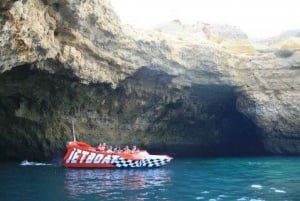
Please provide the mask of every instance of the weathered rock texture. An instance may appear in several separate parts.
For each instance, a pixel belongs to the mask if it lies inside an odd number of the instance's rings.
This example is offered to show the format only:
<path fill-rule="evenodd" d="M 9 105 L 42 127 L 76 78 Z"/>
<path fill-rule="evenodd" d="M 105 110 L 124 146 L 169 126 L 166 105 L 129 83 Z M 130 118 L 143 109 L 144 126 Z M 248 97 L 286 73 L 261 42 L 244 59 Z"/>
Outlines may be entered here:
<path fill-rule="evenodd" d="M 71 138 L 70 123 L 74 117 L 80 139 L 93 143 L 104 141 L 111 144 L 135 144 L 180 154 L 183 149 L 189 148 L 199 155 L 234 154 L 256 154 L 268 152 L 273 153 L 300 154 L 300 39 L 298 34 L 290 34 L 263 43 L 255 44 L 250 42 L 245 34 L 235 27 L 203 24 L 185 25 L 175 21 L 149 32 L 121 25 L 118 18 L 106 0 L 66 0 L 62 1 L 52 0 L 6 0 L 0 2 L 0 84 L 0 118 L 2 158 L 18 158 L 27 157 L 44 159 L 50 157 L 58 150 L 62 150 L 66 141 Z"/>

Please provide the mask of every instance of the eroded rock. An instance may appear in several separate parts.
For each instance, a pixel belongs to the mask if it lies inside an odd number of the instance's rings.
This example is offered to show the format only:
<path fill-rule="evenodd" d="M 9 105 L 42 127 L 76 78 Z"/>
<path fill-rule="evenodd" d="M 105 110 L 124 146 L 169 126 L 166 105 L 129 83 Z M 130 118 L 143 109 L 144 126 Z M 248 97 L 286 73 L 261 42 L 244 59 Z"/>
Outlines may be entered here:
<path fill-rule="evenodd" d="M 299 36 L 294 34 L 265 42 L 253 43 L 238 28 L 203 24 L 184 25 L 178 21 L 174 21 L 153 31 L 137 30 L 121 24 L 107 0 L 82 1 L 78 0 L 50 1 L 43 0 L 20 1 L 0 1 L 0 36 L 0 70 L 3 74 L 2 81 L 5 85 L 1 88 L 2 104 L 2 113 L 11 120 L 20 122 L 13 133 L 36 144 L 35 148 L 44 150 L 43 154 L 50 150 L 51 154 L 58 147 L 62 147 L 63 134 L 69 137 L 68 122 L 73 115 L 79 118 L 79 133 L 86 133 L 82 138 L 95 142 L 98 136 L 115 143 L 120 137 L 126 144 L 138 139 L 143 144 L 159 144 L 188 145 L 192 142 L 197 142 L 195 146 L 201 147 L 200 151 L 214 153 L 211 148 L 221 143 L 223 147 L 230 147 L 227 139 L 248 138 L 252 132 L 253 146 L 257 146 L 259 150 L 265 149 L 273 153 L 282 153 L 299 154 L 300 116 L 300 67 Z M 18 66 L 24 66 L 28 69 L 27 74 L 40 72 L 53 74 L 54 78 L 49 83 L 60 86 L 57 76 L 63 79 L 77 80 L 64 86 L 65 91 L 61 100 L 63 105 L 50 98 L 45 104 L 45 113 L 41 112 L 42 97 L 47 91 L 49 97 L 61 95 L 59 89 L 43 87 L 34 95 L 33 106 L 29 106 L 28 99 L 31 95 L 30 87 L 23 92 L 23 81 L 8 82 L 4 76 Z M 227 106 L 238 113 L 245 115 L 245 128 L 233 131 L 217 124 L 226 124 L 221 119 L 223 106 Z M 77 98 L 67 98 L 67 103 L 63 103 L 68 92 L 76 96 L 86 96 L 93 100 L 86 105 L 84 100 L 79 108 Z M 18 129 L 29 124 L 28 130 L 35 138 L 28 137 L 26 133 Z M 210 86 L 216 86 L 216 96 L 209 95 Z M 9 121 L 3 125 L 8 131 L 15 128 Z M 203 102 L 212 100 L 204 99 L 206 95 L 212 98 L 214 104 Z M 238 150 L 243 141 L 237 141 L 234 146 Z M 72 86 L 78 86 L 81 90 L 74 92 Z M 98 95 L 93 94 L 98 86 L 100 91 Z M 230 132 L 236 133 L 232 136 L 226 135 Z M 155 136 L 150 133 L 161 131 Z M 41 143 L 41 138 L 46 138 L 45 142 Z M 218 113 L 221 118 L 214 118 Z M 60 127 L 64 132 L 55 129 Z M 107 97 L 102 99 L 101 93 Z M 252 153 L 260 152 L 252 149 Z M 26 82 L 25 86 L 33 85 Z M 158 143 L 161 138 L 166 140 Z M 232 121 L 234 115 L 228 118 Z M 203 129 L 208 124 L 207 130 Z"/>

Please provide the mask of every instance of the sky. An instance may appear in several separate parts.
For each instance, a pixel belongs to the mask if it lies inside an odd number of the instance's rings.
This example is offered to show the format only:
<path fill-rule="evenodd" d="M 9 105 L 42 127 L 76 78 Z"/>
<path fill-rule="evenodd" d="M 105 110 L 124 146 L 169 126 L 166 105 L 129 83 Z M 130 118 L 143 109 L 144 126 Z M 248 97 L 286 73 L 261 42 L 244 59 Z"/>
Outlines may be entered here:
<path fill-rule="evenodd" d="M 213 24 L 227 24 L 239 27 L 244 32 L 251 38 L 262 38 L 275 36 L 286 30 L 296 29 L 300 29 L 300 0 L 110 0 L 111 4 L 123 23 L 131 25 L 140 28 L 150 29 L 163 24 L 174 19 L 178 19 L 184 23 L 191 24 L 198 22 Z"/>

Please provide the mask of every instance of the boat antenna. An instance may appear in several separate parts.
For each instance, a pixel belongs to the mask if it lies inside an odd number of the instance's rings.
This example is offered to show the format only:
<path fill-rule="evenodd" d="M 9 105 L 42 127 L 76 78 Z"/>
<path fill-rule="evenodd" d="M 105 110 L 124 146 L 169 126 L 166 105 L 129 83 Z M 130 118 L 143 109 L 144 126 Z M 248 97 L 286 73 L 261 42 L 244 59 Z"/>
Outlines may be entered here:
<path fill-rule="evenodd" d="M 76 136 L 74 126 L 74 120 L 72 118 L 72 129 L 73 137 L 73 141 L 76 142 Z"/>

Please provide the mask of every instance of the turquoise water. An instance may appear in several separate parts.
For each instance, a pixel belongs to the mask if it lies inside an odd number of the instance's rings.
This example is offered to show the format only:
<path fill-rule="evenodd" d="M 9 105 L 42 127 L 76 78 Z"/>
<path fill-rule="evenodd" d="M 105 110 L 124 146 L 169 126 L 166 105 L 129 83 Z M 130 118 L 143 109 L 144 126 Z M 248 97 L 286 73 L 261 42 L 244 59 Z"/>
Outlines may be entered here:
<path fill-rule="evenodd" d="M 96 200 L 207 200 L 211 201 L 224 200 L 252 201 L 263 200 L 300 200 L 300 157 L 255 157 L 253 158 L 233 158 L 211 159 L 178 159 L 173 161 L 168 165 L 164 167 L 156 169 L 122 169 L 118 170 L 100 169 L 66 169 L 62 167 L 50 164 L 26 163 L 22 167 L 20 164 L 8 163 L 0 163 L 0 201 L 29 200 L 53 201 L 66 200 L 87 200 L 91 201 Z"/>

